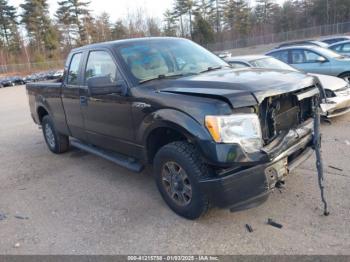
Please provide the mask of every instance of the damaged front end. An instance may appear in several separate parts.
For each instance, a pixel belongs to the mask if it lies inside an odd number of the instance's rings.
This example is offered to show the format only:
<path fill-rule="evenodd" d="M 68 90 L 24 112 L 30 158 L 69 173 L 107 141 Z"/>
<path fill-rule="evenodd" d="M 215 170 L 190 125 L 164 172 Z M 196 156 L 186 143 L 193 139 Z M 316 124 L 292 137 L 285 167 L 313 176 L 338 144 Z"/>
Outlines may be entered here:
<path fill-rule="evenodd" d="M 347 113 L 350 112 L 350 88 L 347 84 L 347 86 L 337 90 L 331 91 L 333 90 L 326 90 L 325 94 L 326 98 L 322 99 L 322 103 L 320 105 L 322 111 L 322 115 L 328 118 L 331 118 L 339 116 Z"/>
<path fill-rule="evenodd" d="M 315 141 L 314 136 L 316 114 L 318 109 L 319 94 L 319 90 L 315 85 L 298 91 L 278 95 L 265 98 L 259 106 L 257 111 L 261 123 L 262 135 L 264 144 L 260 151 L 253 154 L 246 154 L 245 158 L 241 157 L 242 161 L 246 161 L 225 169 L 220 170 L 217 177 L 207 178 L 200 181 L 203 191 L 208 194 L 213 204 L 220 207 L 228 207 L 233 211 L 254 207 L 266 200 L 271 190 L 275 187 L 282 183 L 289 172 L 298 166 L 312 155 Z M 254 159 L 256 162 L 249 162 L 248 159 Z"/>

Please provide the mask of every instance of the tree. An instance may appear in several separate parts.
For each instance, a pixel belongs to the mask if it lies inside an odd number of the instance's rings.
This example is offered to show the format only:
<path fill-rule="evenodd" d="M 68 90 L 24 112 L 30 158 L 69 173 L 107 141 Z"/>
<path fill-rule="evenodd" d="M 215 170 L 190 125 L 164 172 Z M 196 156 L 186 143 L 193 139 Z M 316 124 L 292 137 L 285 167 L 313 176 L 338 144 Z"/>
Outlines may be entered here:
<path fill-rule="evenodd" d="M 122 39 L 127 38 L 128 34 L 127 33 L 127 29 L 126 27 L 121 20 L 120 20 L 116 22 L 116 23 L 112 29 L 112 35 L 113 39 Z"/>
<path fill-rule="evenodd" d="M 193 27 L 192 18 L 195 7 L 195 3 L 194 0 L 176 0 L 175 2 L 173 15 L 180 20 L 181 36 L 183 37 L 185 36 L 184 31 L 184 23 L 183 25 L 184 20 L 184 16 L 187 16 L 189 24 L 189 33 L 192 39 Z"/>
<path fill-rule="evenodd" d="M 208 21 L 207 21 L 199 14 L 198 13 L 195 17 L 194 28 L 193 37 L 195 41 L 203 45 L 206 45 L 214 41 L 214 32 L 211 26 Z"/>
<path fill-rule="evenodd" d="M 11 48 L 11 47 L 17 50 L 18 50 L 19 46 L 19 42 L 17 41 L 18 29 L 18 23 L 16 20 L 17 16 L 15 7 L 9 5 L 7 0 L 0 0 L 0 34 L 1 40 L 5 45 L 7 48 Z"/>
<path fill-rule="evenodd" d="M 167 9 L 164 14 L 164 21 L 165 23 L 163 29 L 163 34 L 166 36 L 176 36 L 177 28 L 176 21 L 177 21 L 175 16 L 173 14 L 169 9 Z"/>
<path fill-rule="evenodd" d="M 58 48 L 58 37 L 52 25 L 52 22 L 49 16 L 47 0 L 25 0 L 25 2 L 19 6 L 24 10 L 21 16 L 21 21 L 25 26 L 29 39 L 33 45 L 37 48 L 38 55 L 46 55 L 46 51 L 50 51 L 49 57 L 52 57 L 53 53 L 52 52 Z"/>
<path fill-rule="evenodd" d="M 239 33 L 240 37 L 245 37 L 248 35 L 250 28 L 250 10 L 246 1 L 247 0 L 236 0 L 235 5 L 236 6 L 235 11 L 235 15 L 234 15 L 236 23 L 235 24 L 235 28 L 238 33 Z"/>
<path fill-rule="evenodd" d="M 149 36 L 159 36 L 161 35 L 161 31 L 159 25 L 159 24 L 156 19 L 152 17 L 148 17 L 147 20 L 147 32 Z"/>
<path fill-rule="evenodd" d="M 59 7 L 56 13 L 56 17 L 58 18 L 59 22 L 63 24 L 66 28 L 70 28 L 69 29 L 68 35 L 79 35 L 78 44 L 84 44 L 89 43 L 90 39 L 88 38 L 91 37 L 87 32 L 86 26 L 90 25 L 92 18 L 90 12 L 88 8 L 90 2 L 84 2 L 80 0 L 63 0 L 58 2 Z"/>
<path fill-rule="evenodd" d="M 96 40 L 100 42 L 103 41 L 108 41 L 112 40 L 112 28 L 110 20 L 110 16 L 105 12 L 104 12 L 99 16 L 98 16 L 95 23 L 98 34 L 98 40 Z"/>

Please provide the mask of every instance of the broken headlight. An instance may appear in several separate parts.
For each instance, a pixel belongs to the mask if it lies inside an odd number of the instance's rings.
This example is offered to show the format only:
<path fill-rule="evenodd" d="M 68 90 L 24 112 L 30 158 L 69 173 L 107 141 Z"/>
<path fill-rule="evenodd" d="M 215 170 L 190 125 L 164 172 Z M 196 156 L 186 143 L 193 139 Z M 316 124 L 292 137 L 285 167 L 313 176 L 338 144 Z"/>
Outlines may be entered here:
<path fill-rule="evenodd" d="M 263 146 L 261 130 L 260 122 L 258 116 L 255 114 L 233 114 L 235 115 L 223 116 L 205 116 L 205 124 L 213 139 L 218 143 L 235 143 L 240 144 L 245 151 L 249 153 L 259 151 Z"/>

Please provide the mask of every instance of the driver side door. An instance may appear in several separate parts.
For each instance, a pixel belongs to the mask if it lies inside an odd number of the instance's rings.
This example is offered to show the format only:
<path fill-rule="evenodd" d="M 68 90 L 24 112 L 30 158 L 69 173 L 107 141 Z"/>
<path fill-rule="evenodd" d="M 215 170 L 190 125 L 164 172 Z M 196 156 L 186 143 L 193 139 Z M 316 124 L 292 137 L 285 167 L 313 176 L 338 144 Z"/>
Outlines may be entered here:
<path fill-rule="evenodd" d="M 291 50 L 291 64 L 302 71 L 309 73 L 327 74 L 331 74 L 332 69 L 331 68 L 331 64 L 327 58 L 317 53 L 310 50 L 304 49 L 295 49 Z"/>
<path fill-rule="evenodd" d="M 107 50 L 91 50 L 88 55 L 85 69 L 83 75 L 84 86 L 82 95 L 86 97 L 86 102 L 82 109 L 87 136 L 88 140 L 91 144 L 115 151 L 119 151 L 125 154 L 132 156 L 138 151 L 138 147 L 133 144 L 134 138 L 134 134 L 131 109 L 131 98 L 120 93 L 100 94 L 92 95 L 88 88 L 87 81 L 93 77 L 103 77 L 108 76 L 115 85 L 119 82 L 123 80 L 112 53 Z"/>

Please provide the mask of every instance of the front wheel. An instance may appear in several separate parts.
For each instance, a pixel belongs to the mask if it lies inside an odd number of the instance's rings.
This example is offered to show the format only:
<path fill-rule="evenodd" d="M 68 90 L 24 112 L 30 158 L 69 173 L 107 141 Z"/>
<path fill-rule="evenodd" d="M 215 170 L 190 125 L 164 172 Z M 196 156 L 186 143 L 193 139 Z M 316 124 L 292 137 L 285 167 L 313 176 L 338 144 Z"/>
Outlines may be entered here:
<path fill-rule="evenodd" d="M 159 150 L 155 158 L 154 165 L 157 187 L 167 205 L 177 214 L 188 219 L 196 219 L 203 215 L 208 211 L 209 205 L 209 201 L 206 195 L 200 190 L 199 183 L 199 178 L 209 175 L 209 169 L 202 161 L 199 153 L 194 146 L 186 142 L 178 141 L 166 145 Z"/>
<path fill-rule="evenodd" d="M 69 137 L 58 132 L 57 132 L 55 128 L 52 120 L 50 116 L 47 115 L 43 117 L 42 124 L 42 128 L 44 137 L 47 145 L 51 152 L 58 154 L 68 151 L 69 147 Z"/>

